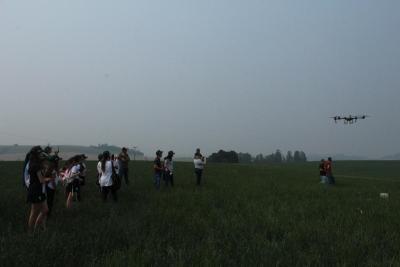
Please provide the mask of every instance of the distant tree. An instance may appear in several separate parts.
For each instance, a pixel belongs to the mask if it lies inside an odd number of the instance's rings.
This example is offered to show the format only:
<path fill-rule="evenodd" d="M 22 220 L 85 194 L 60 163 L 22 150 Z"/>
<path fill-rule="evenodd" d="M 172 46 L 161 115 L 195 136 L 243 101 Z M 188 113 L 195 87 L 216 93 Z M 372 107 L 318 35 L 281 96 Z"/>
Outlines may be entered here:
<path fill-rule="evenodd" d="M 296 150 L 294 153 L 294 162 L 301 162 L 301 159 L 300 152 Z"/>
<path fill-rule="evenodd" d="M 279 149 L 273 154 L 274 156 L 273 155 L 274 159 L 274 162 L 277 163 L 282 163 L 284 160 L 284 158 L 280 150 Z"/>
<path fill-rule="evenodd" d="M 307 160 L 306 154 L 302 151 L 295 151 L 294 156 L 294 162 L 306 162 Z"/>
<path fill-rule="evenodd" d="M 290 163 L 294 161 L 294 159 L 291 151 L 289 151 L 287 152 L 286 161 L 288 163 Z"/>
<path fill-rule="evenodd" d="M 264 158 L 264 163 L 274 163 L 275 161 L 275 154 L 273 153 L 269 155 L 266 155 Z"/>
<path fill-rule="evenodd" d="M 301 162 L 307 162 L 307 158 L 305 152 L 301 151 L 300 154 L 300 158 Z"/>
<path fill-rule="evenodd" d="M 251 163 L 253 160 L 251 154 L 247 153 L 240 153 L 238 154 L 239 162 L 242 163 Z"/>
<path fill-rule="evenodd" d="M 223 150 L 221 150 L 216 153 L 213 153 L 208 159 L 209 162 L 222 163 L 239 163 L 239 159 L 238 154 L 234 151 L 227 152 Z"/>
<path fill-rule="evenodd" d="M 256 156 L 254 160 L 255 163 L 263 163 L 264 162 L 264 158 L 263 154 L 260 154 L 256 155 Z"/>

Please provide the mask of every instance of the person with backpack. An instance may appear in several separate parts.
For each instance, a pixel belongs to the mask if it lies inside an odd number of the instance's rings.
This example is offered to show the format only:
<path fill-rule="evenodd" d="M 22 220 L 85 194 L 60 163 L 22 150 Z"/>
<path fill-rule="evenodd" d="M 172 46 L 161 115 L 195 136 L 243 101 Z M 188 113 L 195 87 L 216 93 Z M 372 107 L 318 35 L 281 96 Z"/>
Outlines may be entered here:
<path fill-rule="evenodd" d="M 104 202 L 106 202 L 109 194 L 111 193 L 112 197 L 115 202 L 118 200 L 117 193 L 117 189 L 116 189 L 114 184 L 113 183 L 113 175 L 115 175 L 114 163 L 111 159 L 111 156 L 109 151 L 105 151 L 101 160 L 101 169 L 100 167 L 101 175 L 99 181 L 101 189 L 102 198 Z"/>
<path fill-rule="evenodd" d="M 200 186 L 203 174 L 204 167 L 206 163 L 206 161 L 205 157 L 201 154 L 200 149 L 197 149 L 193 160 L 195 169 L 195 173 L 197 182 L 197 186 Z"/>
<path fill-rule="evenodd" d="M 164 158 L 164 177 L 167 188 L 170 182 L 172 188 L 174 185 L 174 173 L 173 175 L 174 170 L 173 157 L 175 153 L 173 151 L 169 151 L 168 154 L 168 156 Z"/>
<path fill-rule="evenodd" d="M 129 166 L 130 158 L 128 153 L 128 149 L 125 147 L 123 147 L 121 152 L 118 157 L 118 158 L 120 165 L 119 174 L 122 180 L 122 178 L 124 178 L 126 185 L 129 185 Z"/>
<path fill-rule="evenodd" d="M 155 187 L 158 191 L 160 188 L 160 184 L 164 169 L 161 160 L 163 152 L 159 150 L 157 150 L 156 153 L 156 158 L 155 158 L 153 167 L 154 171 L 154 181 Z"/>

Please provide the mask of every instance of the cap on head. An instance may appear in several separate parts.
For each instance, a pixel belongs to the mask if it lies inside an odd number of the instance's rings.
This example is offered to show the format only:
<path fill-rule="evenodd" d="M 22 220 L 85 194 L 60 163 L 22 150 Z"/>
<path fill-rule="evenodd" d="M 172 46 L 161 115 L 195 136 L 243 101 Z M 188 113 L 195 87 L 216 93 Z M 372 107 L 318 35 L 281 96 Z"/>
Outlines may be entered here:
<path fill-rule="evenodd" d="M 172 156 L 176 154 L 172 151 L 169 151 L 168 154 L 168 156 Z"/>
<path fill-rule="evenodd" d="M 163 152 L 164 151 L 158 150 L 156 152 L 157 157 L 158 156 L 162 156 Z"/>

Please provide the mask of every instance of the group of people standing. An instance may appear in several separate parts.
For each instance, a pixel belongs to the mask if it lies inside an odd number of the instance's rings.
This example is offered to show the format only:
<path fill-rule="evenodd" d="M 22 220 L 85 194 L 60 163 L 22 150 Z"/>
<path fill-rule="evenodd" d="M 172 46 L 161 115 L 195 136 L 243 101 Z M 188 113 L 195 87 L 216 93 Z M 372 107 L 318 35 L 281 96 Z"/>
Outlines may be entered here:
<path fill-rule="evenodd" d="M 325 184 L 331 185 L 335 185 L 336 183 L 335 179 L 333 175 L 332 158 L 330 157 L 329 156 L 328 160 L 323 159 L 322 158 L 319 166 L 320 176 L 320 183 Z"/>
<path fill-rule="evenodd" d="M 108 196 L 110 193 L 114 201 L 118 200 L 117 192 L 121 186 L 121 179 L 123 178 L 127 186 L 129 185 L 129 166 L 130 158 L 128 153 L 128 149 L 124 147 L 121 152 L 118 156 L 112 154 L 107 150 L 98 156 L 99 161 L 97 166 L 98 178 L 97 184 L 99 185 L 103 201 L 107 201 Z"/>
<path fill-rule="evenodd" d="M 153 167 L 154 171 L 154 184 L 156 189 L 159 190 L 161 186 L 161 180 L 163 179 L 167 188 L 170 185 L 172 188 L 174 185 L 174 163 L 173 158 L 175 154 L 173 151 L 169 151 L 166 157 L 162 161 L 163 151 L 157 149 L 156 154 L 156 158 L 154 159 L 154 163 Z M 197 180 L 197 185 L 200 186 L 202 178 L 203 172 L 204 167 L 206 163 L 205 157 L 201 154 L 200 149 L 197 149 L 193 160 L 195 167 L 195 172 Z"/>
<path fill-rule="evenodd" d="M 77 155 L 66 161 L 64 167 L 60 169 L 59 164 L 62 159 L 58 155 L 58 151 L 53 153 L 52 148 L 48 146 L 44 150 L 39 146 L 35 146 L 30 150 L 26 156 L 23 169 L 23 184 L 27 191 L 27 201 L 31 206 L 28 222 L 28 228 L 31 232 L 39 227 L 46 228 L 46 220 L 51 215 L 57 186 L 61 182 L 65 185 L 66 207 L 71 208 L 75 196 L 75 201 L 81 201 L 81 186 L 85 185 L 86 175 L 86 166 L 85 161 L 87 157 L 84 155 Z"/>
<path fill-rule="evenodd" d="M 39 146 L 34 146 L 26 156 L 23 169 L 23 183 L 27 190 L 27 200 L 31 205 L 28 223 L 29 230 L 33 231 L 39 227 L 46 228 L 46 220 L 50 216 L 53 206 L 57 185 L 62 183 L 64 187 L 66 203 L 66 208 L 69 209 L 75 204 L 72 203 L 82 201 L 82 186 L 86 184 L 87 167 L 85 162 L 87 158 L 84 154 L 77 155 L 65 161 L 64 165 L 61 169 L 59 165 L 62 159 L 58 155 L 59 151 L 53 152 L 51 147 L 47 147 L 43 149 Z M 130 183 L 129 176 L 129 166 L 130 158 L 128 153 L 128 149 L 124 147 L 119 155 L 112 155 L 108 150 L 99 155 L 97 167 L 97 182 L 103 201 L 107 201 L 110 193 L 114 202 L 118 200 L 118 193 L 123 179 L 128 187 Z M 154 182 L 156 189 L 160 189 L 162 178 L 167 186 L 174 187 L 174 151 L 169 151 L 166 157 L 162 160 L 163 152 L 158 149 L 154 163 Z M 206 158 L 201 154 L 200 149 L 197 149 L 193 159 L 197 185 L 200 186 L 202 182 L 203 171 L 206 164 Z"/>

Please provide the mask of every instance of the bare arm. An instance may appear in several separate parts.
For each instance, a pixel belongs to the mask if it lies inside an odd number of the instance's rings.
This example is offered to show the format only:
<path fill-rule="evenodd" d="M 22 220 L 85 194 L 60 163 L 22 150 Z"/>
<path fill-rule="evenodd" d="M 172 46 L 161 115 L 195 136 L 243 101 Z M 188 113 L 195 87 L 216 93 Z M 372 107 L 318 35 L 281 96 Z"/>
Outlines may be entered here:
<path fill-rule="evenodd" d="M 44 184 L 42 183 L 45 183 L 51 181 L 55 179 L 54 177 L 45 177 L 40 170 L 39 172 L 38 170 L 37 175 L 38 176 L 40 183 Z"/>

